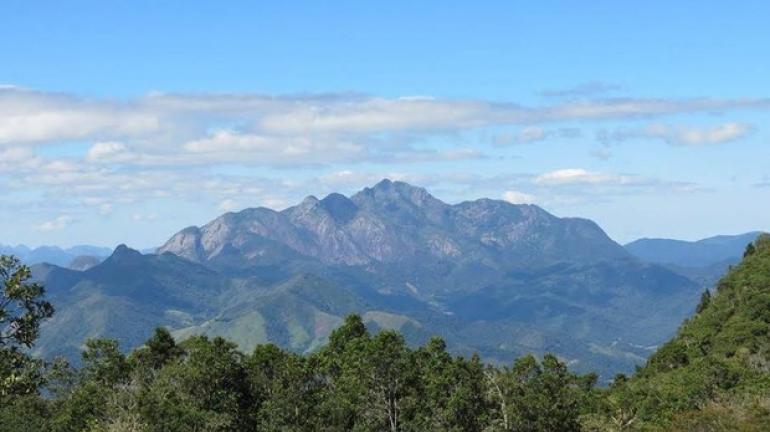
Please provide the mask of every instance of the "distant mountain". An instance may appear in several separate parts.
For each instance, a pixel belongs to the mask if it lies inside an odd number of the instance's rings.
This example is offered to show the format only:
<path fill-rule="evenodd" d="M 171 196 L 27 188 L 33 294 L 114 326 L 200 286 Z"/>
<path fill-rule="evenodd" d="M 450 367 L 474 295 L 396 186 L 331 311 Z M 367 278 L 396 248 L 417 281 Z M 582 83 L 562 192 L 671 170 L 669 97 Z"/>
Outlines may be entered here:
<path fill-rule="evenodd" d="M 81 255 L 74 258 L 66 267 L 73 270 L 83 271 L 87 270 L 97 265 L 103 261 L 103 258 L 87 255 Z"/>
<path fill-rule="evenodd" d="M 636 257 L 644 261 L 660 264 L 695 281 L 705 287 L 713 287 L 718 280 L 725 274 L 729 267 L 740 262 L 747 245 L 752 243 L 762 232 L 756 231 L 738 235 L 724 235 L 716 236 L 697 241 L 688 241 L 665 239 L 640 239 L 625 245 L 626 250 Z"/>
<path fill-rule="evenodd" d="M 651 239 L 645 238 L 634 241 L 625 245 L 626 250 L 635 256 L 645 261 L 661 264 L 669 264 L 684 267 L 704 267 L 725 262 L 737 263 L 741 258 L 748 244 L 754 241 L 761 232 L 756 231 L 738 235 L 724 235 L 712 237 L 697 241 L 688 241 L 665 239 Z"/>
<path fill-rule="evenodd" d="M 112 250 L 108 248 L 85 245 L 74 246 L 66 249 L 55 246 L 42 246 L 35 248 L 30 248 L 24 245 L 12 246 L 0 244 L 0 255 L 14 255 L 28 265 L 44 263 L 54 264 L 60 266 L 67 266 L 78 257 L 85 256 L 102 259 L 110 255 Z"/>
<path fill-rule="evenodd" d="M 302 352 L 312 349 L 323 343 L 331 330 L 341 323 L 345 315 L 360 310 L 371 327 L 402 328 L 411 321 L 407 317 L 377 309 L 375 305 L 391 302 L 390 309 L 399 304 L 397 297 L 379 302 L 377 293 L 366 293 L 368 297 L 313 275 L 300 273 L 279 282 L 264 280 L 257 277 L 235 278 L 172 254 L 145 255 L 121 245 L 104 262 L 84 271 L 75 271 L 48 264 L 33 265 L 33 276 L 47 287 L 47 295 L 56 308 L 55 316 L 45 323 L 35 353 L 45 357 L 64 355 L 76 361 L 82 344 L 87 338 L 110 337 L 118 339 L 125 348 L 137 347 L 159 324 L 174 329 L 177 336 L 182 338 L 194 334 L 226 335 L 248 351 L 258 343 L 275 342 Z M 424 305 L 408 299 L 400 303 L 408 311 L 410 303 L 419 310 L 426 310 Z"/>
<path fill-rule="evenodd" d="M 509 269 L 529 270 L 562 262 L 586 263 L 629 258 L 629 254 L 611 239 L 592 221 L 574 218 L 558 218 L 533 205 L 515 205 L 502 201 L 483 199 L 451 206 L 433 197 L 426 190 L 403 183 L 384 180 L 372 188 L 367 188 L 349 198 L 334 193 L 321 200 L 311 196 L 298 205 L 279 212 L 263 207 L 223 215 L 202 227 L 188 227 L 172 237 L 157 253 L 170 252 L 197 262 L 213 264 L 224 260 L 231 266 L 234 256 L 243 261 L 240 265 L 246 267 L 288 259 L 297 256 L 315 259 L 327 265 L 374 266 L 380 265 L 405 269 L 417 265 L 424 269 L 428 264 L 446 267 L 446 271 L 471 271 L 476 277 Z M 418 286 L 433 293 L 451 290 L 442 279 L 442 286 Z M 460 289 L 469 290 L 466 279 Z"/>
<path fill-rule="evenodd" d="M 608 237 L 595 223 L 584 219 L 555 217 L 539 207 L 486 199 L 449 205 L 430 195 L 425 189 L 386 180 L 349 197 L 334 193 L 320 200 L 312 196 L 282 212 L 258 207 L 224 215 L 201 227 L 188 227 L 172 237 L 153 255 L 144 255 L 121 246 L 102 263 L 80 273 L 48 265 L 35 267 L 35 275 L 47 285 L 58 313 L 45 327 L 38 348 L 40 354 L 75 353 L 85 337 L 102 336 L 119 337 L 129 349 L 145 339 L 155 325 L 168 326 L 179 338 L 195 334 L 222 335 L 237 341 L 245 351 L 257 343 L 271 341 L 297 351 L 311 350 L 324 342 L 330 330 L 349 312 L 361 313 L 371 328 L 398 328 L 411 343 L 421 343 L 434 334 L 442 335 L 459 354 L 477 352 L 494 361 L 507 362 L 526 352 L 556 352 L 578 369 L 597 370 L 607 376 L 642 363 L 656 345 L 673 334 L 681 320 L 691 313 L 702 290 L 698 284 L 658 264 L 641 262 Z"/>

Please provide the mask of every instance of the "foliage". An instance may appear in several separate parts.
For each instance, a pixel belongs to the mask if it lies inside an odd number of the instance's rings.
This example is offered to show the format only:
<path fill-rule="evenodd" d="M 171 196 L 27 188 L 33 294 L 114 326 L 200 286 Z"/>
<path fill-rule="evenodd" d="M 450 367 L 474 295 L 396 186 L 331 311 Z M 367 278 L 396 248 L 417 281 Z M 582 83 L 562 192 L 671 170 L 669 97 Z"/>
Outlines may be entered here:
<path fill-rule="evenodd" d="M 38 335 L 41 322 L 53 315 L 53 306 L 43 299 L 44 289 L 40 284 L 30 282 L 31 272 L 29 268 L 23 265 L 15 258 L 7 256 L 0 256 L 0 328 L 0 406 L 10 397 L 34 394 L 43 383 L 42 369 L 43 363 L 28 356 L 25 349 L 31 347 Z"/>
<path fill-rule="evenodd" d="M 125 356 L 115 340 L 99 339 L 86 341 L 79 370 L 60 361 L 50 364 L 29 358 L 22 350 L 5 347 L 0 352 L 4 374 L 19 377 L 17 386 L 8 386 L 0 408 L 0 426 L 9 431 L 171 432 L 176 431 L 427 431 L 632 431 L 673 430 L 710 431 L 731 430 L 751 432 L 770 430 L 770 278 L 770 237 L 762 236 L 753 245 L 752 252 L 721 281 L 715 292 L 705 292 L 694 316 L 632 376 L 617 375 L 608 388 L 596 388 L 596 374 L 578 375 L 569 370 L 566 363 L 554 355 L 524 356 L 509 365 L 484 364 L 477 355 L 469 359 L 448 354 L 445 342 L 436 336 L 420 347 L 411 348 L 398 331 L 369 332 L 360 316 L 351 314 L 330 336 L 327 344 L 312 354 L 300 355 L 269 344 L 256 346 L 251 353 L 240 353 L 235 344 L 219 337 L 196 336 L 178 343 L 166 329 L 158 328 L 144 345 Z M 42 302 L 39 294 L 30 301 Z"/>
<path fill-rule="evenodd" d="M 86 343 L 80 370 L 66 368 L 50 369 L 50 383 L 59 382 L 49 393 L 51 397 L 19 397 L 0 411 L 0 419 L 13 430 L 80 431 L 232 431 L 277 430 L 300 431 L 333 430 L 372 431 L 414 431 L 435 430 L 458 431 L 527 431 L 578 430 L 580 408 L 593 392 L 595 377 L 570 374 L 565 364 L 550 354 L 539 361 L 530 355 L 509 368 L 484 365 L 478 357 L 468 359 L 450 356 L 442 339 L 434 338 L 418 349 L 409 348 L 400 334 L 389 330 L 370 335 L 358 316 L 351 316 L 333 333 L 328 346 L 306 357 L 283 350 L 274 345 L 258 345 L 250 355 L 239 353 L 233 344 L 221 338 L 193 337 L 178 345 L 159 329 L 144 347 L 125 357 L 114 340 L 91 340 Z"/>
<path fill-rule="evenodd" d="M 695 315 L 681 326 L 676 337 L 661 347 L 631 379 L 616 383 L 610 390 L 604 408 L 607 417 L 621 412 L 629 425 L 642 430 L 657 428 L 677 430 L 768 430 L 766 394 L 770 394 L 770 236 L 763 234 L 749 247 L 742 262 L 731 270 L 719 283 L 714 294 L 705 293 Z"/>

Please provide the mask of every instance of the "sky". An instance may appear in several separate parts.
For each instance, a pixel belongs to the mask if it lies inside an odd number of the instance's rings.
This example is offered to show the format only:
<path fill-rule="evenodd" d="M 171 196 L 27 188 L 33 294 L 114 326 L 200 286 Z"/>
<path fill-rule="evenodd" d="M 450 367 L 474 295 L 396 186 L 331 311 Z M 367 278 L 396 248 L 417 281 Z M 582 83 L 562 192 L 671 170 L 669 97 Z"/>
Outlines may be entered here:
<path fill-rule="evenodd" d="M 158 246 L 185 226 L 204 224 L 224 212 L 259 206 L 282 209 L 311 194 L 320 197 L 332 192 L 353 193 L 386 177 L 421 186 L 449 204 L 485 197 L 538 205 L 559 216 L 592 218 L 620 243 L 647 236 L 686 239 L 770 229 L 770 33 L 767 29 L 770 3 L 763 1 L 722 2 L 510 1 L 333 2 L 31 1 L 5 0 L 0 11 L 0 244 L 55 245 Z"/>

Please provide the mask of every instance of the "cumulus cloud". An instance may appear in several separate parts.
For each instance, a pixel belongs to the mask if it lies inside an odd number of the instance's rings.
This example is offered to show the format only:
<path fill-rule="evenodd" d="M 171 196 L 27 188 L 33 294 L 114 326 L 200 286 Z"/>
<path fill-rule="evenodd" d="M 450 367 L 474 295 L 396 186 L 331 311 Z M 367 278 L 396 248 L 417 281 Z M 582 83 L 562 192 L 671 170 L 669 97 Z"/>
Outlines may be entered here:
<path fill-rule="evenodd" d="M 41 92 L 15 87 L 0 88 L 0 144 L 34 142 L 91 138 L 103 135 L 137 135 L 157 131 L 159 127 L 159 119 L 157 115 L 149 111 L 139 109 L 130 103 L 101 100 L 90 100 L 66 94 Z"/>
<path fill-rule="evenodd" d="M 86 161 L 91 162 L 117 162 L 127 160 L 130 156 L 124 143 L 113 141 L 107 141 L 105 142 L 97 142 L 91 146 L 86 155 Z"/>
<path fill-rule="evenodd" d="M 530 177 L 530 184 L 538 190 L 538 195 L 549 196 L 548 202 L 557 202 L 561 204 L 571 204 L 583 202 L 587 199 L 600 199 L 605 200 L 611 197 L 653 193 L 658 194 L 691 193 L 705 191 L 709 189 L 699 184 L 690 182 L 664 179 L 633 174 L 592 171 L 581 168 L 569 168 L 556 170 Z"/>
<path fill-rule="evenodd" d="M 182 149 L 192 154 L 205 155 L 209 161 L 234 161 L 255 160 L 268 163 L 282 163 L 291 162 L 298 165 L 305 163 L 331 162 L 342 160 L 356 160 L 366 151 L 362 145 L 342 139 L 331 139 L 323 137 L 291 136 L 270 136 L 255 134 L 241 133 L 229 130 L 220 130 L 200 139 L 186 142 Z"/>
<path fill-rule="evenodd" d="M 33 158 L 34 154 L 30 149 L 26 148 L 16 147 L 11 147 L 13 148 L 0 149 L 0 163 L 14 163 L 23 162 Z"/>
<path fill-rule="evenodd" d="M 61 215 L 52 220 L 46 221 L 36 226 L 36 229 L 43 232 L 48 232 L 61 230 L 72 224 L 74 220 L 71 216 L 67 215 Z"/>
<path fill-rule="evenodd" d="M 410 171 L 404 164 L 449 161 L 446 166 L 460 166 L 456 161 L 497 157 L 490 145 L 480 150 L 473 140 L 479 135 L 467 132 L 485 128 L 495 132 L 515 130 L 496 144 L 529 143 L 580 136 L 580 129 L 562 127 L 596 120 L 654 118 L 683 114 L 770 108 L 770 98 L 723 99 L 623 98 L 580 100 L 564 97 L 533 106 L 476 99 L 448 99 L 425 97 L 379 97 L 361 94 L 270 95 L 246 93 L 218 94 L 173 94 L 155 93 L 125 100 L 83 97 L 73 94 L 44 92 L 14 87 L 0 87 L 0 183 L 9 190 L 36 197 L 47 206 L 66 200 L 88 208 L 88 212 L 106 215 L 132 203 L 160 198 L 197 199 L 203 195 L 212 208 L 236 196 L 240 205 L 282 205 L 293 202 L 295 195 L 310 188 L 357 188 L 387 177 L 480 196 L 478 185 L 483 185 L 486 196 L 500 196 L 506 191 L 520 193 L 506 198 L 522 202 L 532 200 L 520 190 L 532 191 L 540 203 L 548 197 L 541 190 L 573 185 L 596 186 L 652 184 L 656 182 L 634 176 L 573 169 L 528 176 L 518 184 L 502 184 L 496 179 L 462 173 Z M 752 130 L 739 122 L 704 128 L 652 127 L 640 130 L 647 136 L 677 145 L 695 146 L 737 140 Z M 287 168 L 309 166 L 318 172 L 296 176 L 274 174 Z M 571 95 L 591 93 L 590 85 L 571 91 Z M 65 153 L 54 146 L 76 141 Z M 616 140 L 630 139 L 633 135 L 617 133 Z M 51 217 L 71 210 L 56 209 Z M 48 227 L 58 226 L 54 217 Z"/>
<path fill-rule="evenodd" d="M 766 98 L 724 99 L 672 99 L 614 98 L 565 102 L 541 106 L 532 106 L 468 99 L 442 99 L 419 97 L 384 98 L 357 94 L 278 96 L 254 94 L 168 94 L 156 93 L 126 101 L 81 98 L 76 95 L 51 93 L 8 87 L 0 89 L 0 144 L 42 143 L 76 139 L 107 143 L 125 143 L 148 152 L 177 151 L 180 143 L 193 152 L 217 148 L 259 151 L 279 144 L 305 149 L 308 145 L 302 139 L 315 142 L 319 140 L 377 144 L 377 140 L 366 140 L 376 134 L 388 134 L 404 132 L 453 132 L 488 126 L 520 125 L 528 128 L 540 123 L 638 117 L 725 110 L 770 108 L 770 100 Z M 524 129 L 523 139 L 537 139 L 541 133 L 536 129 Z M 231 130 L 210 133 L 223 125 L 235 125 Z M 93 149 L 95 153 L 110 148 L 103 145 Z"/>
<path fill-rule="evenodd" d="M 503 199 L 513 204 L 532 204 L 536 202 L 536 198 L 532 195 L 515 190 L 509 190 L 503 193 Z"/>
<path fill-rule="evenodd" d="M 235 210 L 239 208 L 238 204 L 235 200 L 231 199 L 226 199 L 222 201 L 221 201 L 219 205 L 218 204 L 218 209 L 223 212 L 230 212 Z"/>
<path fill-rule="evenodd" d="M 570 168 L 552 171 L 542 174 L 534 178 L 533 183 L 541 185 L 561 185 L 584 184 L 614 184 L 618 185 L 629 184 L 638 184 L 644 180 L 639 177 L 635 176 L 612 174 L 598 172 L 594 172 L 578 168 Z"/>

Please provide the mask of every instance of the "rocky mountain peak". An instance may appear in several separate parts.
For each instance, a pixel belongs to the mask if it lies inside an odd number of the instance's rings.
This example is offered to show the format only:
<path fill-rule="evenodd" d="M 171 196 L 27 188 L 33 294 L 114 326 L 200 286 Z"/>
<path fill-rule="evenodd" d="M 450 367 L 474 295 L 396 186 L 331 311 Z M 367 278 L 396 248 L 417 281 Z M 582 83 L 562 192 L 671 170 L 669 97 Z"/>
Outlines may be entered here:
<path fill-rule="evenodd" d="M 162 246 L 156 252 L 159 254 L 169 252 L 193 261 L 201 261 L 203 258 L 203 254 L 201 242 L 201 231 L 199 227 L 192 226 L 184 229 L 179 232 L 172 237 Z"/>
<path fill-rule="evenodd" d="M 138 251 L 130 248 L 124 244 L 119 244 L 115 249 L 112 254 L 108 259 L 113 262 L 127 262 L 135 260 L 142 257 L 142 254 Z"/>
<path fill-rule="evenodd" d="M 298 206 L 304 209 L 308 209 L 313 207 L 319 202 L 318 198 L 313 195 L 310 195 L 303 199 L 303 201 Z"/>
<path fill-rule="evenodd" d="M 434 197 L 424 188 L 413 186 L 404 182 L 385 179 L 370 188 L 366 188 L 352 196 L 351 200 L 360 208 L 367 208 L 385 210 L 391 213 L 407 213 L 414 217 L 419 213 L 432 213 L 439 212 L 448 207 L 448 205 Z"/>
<path fill-rule="evenodd" d="M 235 251 L 246 260 L 257 260 L 273 251 L 291 250 L 302 255 L 329 263 L 359 265 L 374 262 L 391 263 L 420 257 L 434 259 L 460 259 L 460 251 L 467 257 L 498 265 L 512 260 L 524 266 L 534 262 L 545 265 L 549 262 L 595 260 L 627 256 L 625 250 L 607 237 L 599 227 L 586 221 L 556 217 L 534 205 L 514 205 L 503 201 L 484 199 L 450 205 L 434 197 L 423 188 L 403 182 L 384 179 L 372 187 L 366 188 L 350 197 L 334 192 L 320 200 L 311 195 L 295 206 L 279 212 L 264 208 L 247 209 L 235 214 L 227 214 L 200 228 L 191 227 L 177 233 L 157 253 L 169 252 L 197 262 L 209 261 L 225 251 Z M 594 251 L 589 258 L 585 256 L 584 250 L 589 247 Z"/>
<path fill-rule="evenodd" d="M 328 212 L 337 223 L 343 224 L 348 222 L 354 218 L 358 208 L 352 200 L 341 194 L 337 193 L 333 193 L 328 195 L 320 201 L 320 205 Z"/>

